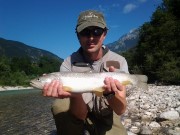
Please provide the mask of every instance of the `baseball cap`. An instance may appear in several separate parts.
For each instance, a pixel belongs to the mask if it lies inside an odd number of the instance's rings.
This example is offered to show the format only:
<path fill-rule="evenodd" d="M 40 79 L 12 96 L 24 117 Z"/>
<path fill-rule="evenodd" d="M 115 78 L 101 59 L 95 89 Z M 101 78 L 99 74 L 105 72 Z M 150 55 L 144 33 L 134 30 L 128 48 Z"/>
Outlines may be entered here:
<path fill-rule="evenodd" d="M 104 29 L 105 27 L 106 29 L 106 24 L 103 14 L 97 11 L 93 10 L 88 10 L 81 12 L 78 18 L 77 24 L 76 26 L 76 30 L 78 33 L 82 31 L 84 29 L 90 26 L 96 26 Z"/>

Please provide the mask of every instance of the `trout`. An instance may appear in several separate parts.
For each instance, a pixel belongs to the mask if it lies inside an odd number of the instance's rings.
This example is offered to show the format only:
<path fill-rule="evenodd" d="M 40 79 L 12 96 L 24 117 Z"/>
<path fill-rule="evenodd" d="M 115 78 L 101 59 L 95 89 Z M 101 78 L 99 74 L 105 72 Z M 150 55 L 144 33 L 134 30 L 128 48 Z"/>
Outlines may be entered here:
<path fill-rule="evenodd" d="M 105 77 L 112 77 L 113 79 L 117 79 L 121 84 L 126 85 L 130 85 L 144 89 L 147 89 L 147 81 L 148 79 L 146 75 L 129 74 L 125 73 L 117 72 L 111 72 L 91 73 L 84 73 L 66 72 L 55 72 L 47 74 L 46 74 L 34 79 L 30 81 L 30 85 L 34 87 L 42 90 L 45 83 L 49 83 L 53 80 L 58 80 L 62 83 L 63 87 L 64 92 L 65 91 L 77 93 L 83 93 L 87 92 L 102 93 L 104 90 L 104 83 Z"/>

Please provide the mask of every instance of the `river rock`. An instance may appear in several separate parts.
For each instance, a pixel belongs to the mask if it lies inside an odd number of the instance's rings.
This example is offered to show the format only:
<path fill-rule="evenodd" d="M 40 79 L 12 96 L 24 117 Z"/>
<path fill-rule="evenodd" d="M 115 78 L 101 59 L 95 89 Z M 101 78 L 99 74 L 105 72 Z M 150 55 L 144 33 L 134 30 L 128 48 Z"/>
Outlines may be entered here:
<path fill-rule="evenodd" d="M 141 129 L 141 130 L 140 134 L 143 135 L 152 135 L 152 133 L 151 129 L 147 126 L 143 126 Z"/>
<path fill-rule="evenodd" d="M 180 135 L 180 115 L 179 117 L 180 109 L 180 86 L 174 86 L 176 85 L 168 86 L 158 86 L 149 84 L 148 86 L 148 90 L 146 90 L 135 88 L 130 90 L 126 90 L 128 91 L 127 99 L 127 103 L 128 103 L 126 112 L 123 115 L 122 122 L 127 130 L 128 131 L 128 135 L 132 134 L 143 135 L 141 134 L 148 135 L 146 134 L 158 135 L 171 134 L 176 135 L 176 134 Z"/>
<path fill-rule="evenodd" d="M 131 132 L 136 134 L 140 132 L 140 128 L 135 126 L 132 126 L 130 129 Z"/>
<path fill-rule="evenodd" d="M 179 113 L 176 111 L 167 111 L 165 112 L 164 112 L 160 114 L 160 118 L 168 120 L 174 120 L 179 119 Z"/>
<path fill-rule="evenodd" d="M 150 123 L 149 126 L 152 130 L 154 132 L 155 132 L 159 131 L 161 127 L 160 124 L 154 121 Z"/>

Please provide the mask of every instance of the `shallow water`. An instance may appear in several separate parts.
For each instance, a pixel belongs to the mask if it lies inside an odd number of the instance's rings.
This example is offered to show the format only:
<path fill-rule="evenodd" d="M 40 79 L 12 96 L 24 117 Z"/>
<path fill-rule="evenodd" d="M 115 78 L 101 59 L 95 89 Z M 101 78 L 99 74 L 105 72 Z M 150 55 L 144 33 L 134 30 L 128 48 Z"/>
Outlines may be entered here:
<path fill-rule="evenodd" d="M 41 91 L 33 89 L 31 90 L 20 90 L 6 91 L 0 92 L 0 135 L 51 135 L 55 134 L 55 125 L 51 112 L 51 107 L 52 101 L 55 99 L 51 98 L 44 97 L 41 95 Z"/>

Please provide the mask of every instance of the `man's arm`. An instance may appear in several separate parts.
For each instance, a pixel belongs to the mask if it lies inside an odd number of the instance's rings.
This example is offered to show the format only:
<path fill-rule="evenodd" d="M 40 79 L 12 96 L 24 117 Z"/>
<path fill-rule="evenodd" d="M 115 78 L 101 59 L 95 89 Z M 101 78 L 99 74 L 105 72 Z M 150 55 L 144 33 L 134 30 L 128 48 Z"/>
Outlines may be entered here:
<path fill-rule="evenodd" d="M 120 115 L 124 113 L 126 109 L 127 104 L 126 97 L 126 87 L 121 84 L 118 80 L 114 80 L 113 78 L 105 78 L 105 92 L 103 93 L 110 93 L 115 92 L 115 96 L 109 99 L 107 99 L 111 108 L 112 108 L 117 115 Z M 115 70 L 115 68 L 114 67 L 110 67 L 109 70 L 110 72 L 114 72 Z"/>
<path fill-rule="evenodd" d="M 63 90 L 62 84 L 57 80 L 53 80 L 51 83 L 45 84 L 44 88 L 43 89 L 43 96 L 59 98 L 61 99 L 66 98 L 70 98 L 70 103 L 69 112 L 74 116 L 79 119 L 84 120 L 86 118 L 87 112 L 87 108 L 86 104 L 85 104 L 81 94 L 70 93 Z"/>
<path fill-rule="evenodd" d="M 69 98 L 70 100 L 69 112 L 77 118 L 83 120 L 86 118 L 87 112 L 87 107 L 82 97 L 82 94 L 78 94 L 67 92 L 63 90 L 63 84 L 61 84 L 58 80 L 54 80 L 50 83 L 46 84 L 45 85 L 43 89 L 43 95 L 45 96 L 58 98 L 62 99 L 65 98 Z M 71 66 L 68 60 L 70 59 L 66 59 L 62 64 L 60 68 L 60 71 L 64 71 L 67 72 L 71 71 L 71 67 L 69 66 Z"/>

